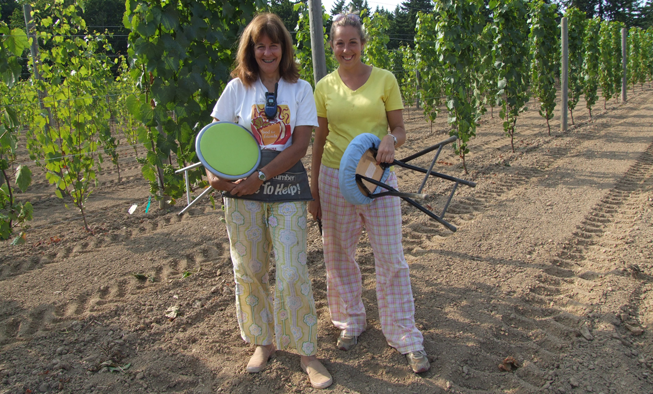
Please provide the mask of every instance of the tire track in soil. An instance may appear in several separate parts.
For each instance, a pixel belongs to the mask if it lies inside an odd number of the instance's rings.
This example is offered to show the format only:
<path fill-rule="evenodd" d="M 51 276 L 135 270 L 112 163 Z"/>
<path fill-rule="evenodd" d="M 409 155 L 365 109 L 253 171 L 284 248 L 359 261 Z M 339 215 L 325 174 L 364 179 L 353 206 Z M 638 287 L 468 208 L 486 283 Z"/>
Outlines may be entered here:
<path fill-rule="evenodd" d="M 181 279 L 185 271 L 195 275 L 204 268 L 212 270 L 216 268 L 223 270 L 227 269 L 228 246 L 217 244 L 217 246 L 207 246 L 196 248 L 192 253 L 188 253 L 182 261 L 172 259 L 165 263 L 149 269 L 146 274 L 149 279 L 143 282 L 131 277 L 114 280 L 110 285 L 101 285 L 93 292 L 87 292 L 77 295 L 75 299 L 71 301 L 52 305 L 42 305 L 26 313 L 10 316 L 0 321 L 0 344 L 30 338 L 39 331 L 48 330 L 50 324 L 63 322 L 72 319 L 84 318 L 91 314 L 107 312 L 118 306 L 128 304 L 132 301 L 133 297 L 140 297 L 145 293 L 151 293 L 176 286 L 171 285 L 175 279 Z M 207 313 L 201 312 L 199 316 L 192 315 L 194 320 L 206 317 Z M 215 308 L 226 307 L 223 299 Z"/>
<path fill-rule="evenodd" d="M 55 253 L 51 252 L 49 254 L 41 256 L 40 255 L 32 256 L 4 264 L 0 268 L 0 282 L 6 279 L 32 270 L 39 269 L 48 264 L 58 263 L 72 256 L 77 254 L 94 252 L 102 248 L 106 248 L 119 243 L 127 241 L 137 236 L 147 235 L 165 228 L 166 226 L 173 225 L 187 219 L 180 217 L 174 212 L 142 223 L 132 231 L 130 227 L 123 228 L 116 232 L 105 235 L 96 235 L 90 240 L 75 241 L 72 245 L 67 245 Z M 189 210 L 188 216 L 196 216 L 214 214 L 214 211 L 210 206 L 203 209 L 199 208 Z M 101 216 L 98 212 L 97 216 Z"/>
<path fill-rule="evenodd" d="M 444 219 L 458 227 L 464 223 L 473 220 L 476 215 L 481 214 L 489 209 L 507 193 L 523 186 L 535 179 L 540 179 L 546 176 L 547 170 L 553 167 L 555 163 L 569 156 L 574 153 L 574 148 L 564 147 L 549 147 L 537 165 L 546 169 L 532 168 L 523 168 L 511 173 L 503 173 L 493 181 L 488 178 L 477 181 L 477 187 L 466 195 L 456 195 L 449 206 Z M 407 236 L 410 240 L 409 245 L 427 248 L 431 246 L 429 238 L 445 238 L 454 234 L 433 220 L 420 220 L 415 218 L 423 214 L 416 209 L 406 203 L 402 203 L 402 211 L 404 215 L 404 222 L 413 223 L 407 226 L 414 234 Z M 434 211 L 439 215 L 445 204 L 451 188 L 449 188 L 437 195 L 432 195 L 424 201 L 428 206 L 437 207 Z M 575 150 L 580 150 L 581 146 L 577 146 Z M 466 186 L 461 186 L 457 193 Z M 419 245 L 414 245 L 419 238 Z"/>
<path fill-rule="evenodd" d="M 552 267 L 545 268 L 537 280 L 542 283 L 526 288 L 529 293 L 521 295 L 520 299 L 531 306 L 527 308 L 520 307 L 508 318 L 502 317 L 504 325 L 515 328 L 510 334 L 523 338 L 523 342 L 512 343 L 526 349 L 531 348 L 531 354 L 538 353 L 546 365 L 551 365 L 560 358 L 581 334 L 580 330 L 584 321 L 577 310 L 588 307 L 579 300 L 586 299 L 570 278 L 576 275 L 574 271 L 560 267 L 566 264 L 578 266 L 585 257 L 586 248 L 596 242 L 595 238 L 600 237 L 604 232 L 603 228 L 614 221 L 613 217 L 634 191 L 642 192 L 642 178 L 649 179 L 652 162 L 653 145 L 651 145 L 619 180 L 597 207 L 591 210 L 553 261 Z M 547 154 L 538 162 L 536 167 L 523 168 L 511 174 L 504 174 L 488 188 L 475 190 L 451 204 L 447 214 L 447 220 L 458 226 L 489 209 L 507 193 L 521 187 L 534 179 L 541 178 L 562 159 L 573 157 L 581 151 L 582 145 L 568 142 L 564 146 L 539 146 L 540 150 L 547 149 Z M 403 219 L 410 231 L 404 233 L 404 245 L 407 256 L 411 254 L 411 246 L 416 257 L 426 249 L 433 248 L 427 237 L 446 237 L 452 234 L 433 221 L 421 222 L 412 218 L 408 220 Z M 476 363 L 470 362 L 465 371 L 453 371 L 446 375 L 459 377 L 453 379 L 456 385 L 473 391 L 495 389 L 506 385 L 505 374 L 483 372 L 482 368 L 476 369 L 468 367 Z M 552 371 L 546 372 L 530 363 L 513 375 L 512 387 L 520 390 L 537 391 L 554 383 Z M 552 308 L 554 301 L 563 297 L 569 297 L 569 310 Z M 477 387 L 466 383 L 472 375 L 485 383 Z M 480 351 L 494 362 L 503 358 L 490 351 Z M 494 338 L 503 349 L 506 345 L 502 340 L 503 329 Z M 624 122 L 631 113 L 642 108 L 628 108 L 622 116 Z M 482 347 L 495 348 L 497 343 L 484 343 Z M 414 208 L 405 206 L 401 208 L 406 213 Z M 577 272 L 579 277 L 588 276 L 587 272 Z M 549 145 L 557 140 L 549 139 Z M 568 390 L 572 388 L 567 381 Z"/>
<path fill-rule="evenodd" d="M 512 388 L 532 392 L 554 386 L 562 390 L 573 390 L 570 382 L 557 380 L 553 366 L 573 354 L 573 348 L 580 341 L 593 337 L 591 333 L 592 321 L 586 317 L 594 311 L 594 306 L 603 304 L 605 297 L 604 292 L 597 297 L 579 286 L 574 279 L 579 278 L 590 282 L 602 275 L 587 270 L 585 264 L 590 247 L 607 248 L 612 244 L 604 238 L 606 226 L 621 220 L 631 222 L 638 213 L 630 203 L 638 201 L 643 194 L 650 193 L 653 189 L 653 144 L 651 144 L 614 186 L 586 216 L 547 267 L 543 267 L 541 273 L 535 276 L 536 285 L 525 286 L 523 293 L 516 295 L 522 302 L 509 317 L 502 316 L 504 327 L 495 331 L 493 341 L 483 341 L 479 343 L 482 353 L 492 360 L 499 360 L 503 357 L 491 350 L 499 348 L 517 347 L 523 355 L 537 354 L 547 368 L 540 369 L 530 362 L 511 376 Z M 506 384 L 506 374 L 500 372 L 488 373 L 486 368 L 468 368 L 468 373 L 459 374 L 453 380 L 456 385 L 467 390 L 485 390 Z M 632 294 L 630 304 L 623 309 L 633 312 L 641 303 L 642 283 Z M 484 384 L 477 386 L 468 384 L 467 376 L 481 377 Z M 505 330 L 513 338 L 522 340 L 511 343 L 502 338 Z M 628 336 L 629 330 L 622 327 L 619 334 L 623 337 Z M 471 361 L 468 365 L 479 364 Z"/>
<path fill-rule="evenodd" d="M 477 215 L 489 209 L 507 193 L 521 187 L 537 177 L 543 177 L 547 171 L 526 169 L 510 174 L 503 174 L 486 189 L 476 190 L 452 202 L 445 218 L 456 226 L 460 226 Z M 527 320 L 540 331 L 526 334 L 514 328 L 509 329 L 511 336 L 518 339 L 511 346 L 525 348 L 541 354 L 549 361 L 554 360 L 566 342 L 565 337 L 573 336 L 577 331 L 562 324 L 558 321 L 571 318 L 567 316 L 549 316 L 551 313 L 538 309 L 530 311 L 525 311 L 520 320 Z M 482 360 L 468 363 L 467 374 L 456 371 L 441 371 L 446 375 L 460 377 L 452 380 L 456 385 L 471 390 L 485 390 L 489 387 L 499 387 L 505 384 L 505 375 L 500 373 L 489 373 L 484 371 L 495 369 L 498 357 L 495 350 L 505 346 L 503 337 L 506 333 L 502 330 L 498 330 L 491 336 L 489 349 L 474 349 L 471 354 L 460 355 L 459 359 L 463 364 L 467 359 Z M 428 219 L 426 223 L 407 216 L 417 214 L 413 208 L 403 206 L 404 222 L 411 223 L 406 226 L 410 231 L 404 233 L 404 247 L 406 255 L 416 257 L 427 250 L 433 248 L 433 244 L 429 238 L 447 237 L 453 234 L 437 223 Z M 375 295 L 373 295 L 374 281 L 367 281 L 373 273 L 373 261 L 369 244 L 364 241 L 360 243 L 358 260 L 361 267 L 365 291 L 370 294 L 368 313 L 372 316 L 376 311 Z M 531 391 L 535 390 L 544 384 L 544 374 L 532 364 L 520 370 L 513 385 Z M 552 147 L 539 163 L 541 167 L 550 168 L 557 162 L 569 156 L 574 150 L 564 147 Z M 466 384 L 468 376 L 482 377 L 483 385 L 476 387 Z M 477 369 L 468 367 L 480 363 Z M 543 316 L 548 316 L 543 319 L 537 319 Z"/>
<path fill-rule="evenodd" d="M 162 287 L 169 287 L 173 280 L 181 278 L 184 271 L 197 272 L 204 266 L 224 257 L 224 250 L 228 250 L 228 244 L 222 244 L 204 247 L 187 254 L 181 261 L 173 259 L 150 269 L 150 276 L 154 282 L 148 280 L 144 285 L 131 276 L 127 279 L 115 279 L 113 283 L 100 286 L 93 292 L 87 292 L 77 295 L 73 300 L 46 306 L 42 305 L 29 311 L 23 311 L 0 320 L 0 343 L 3 344 L 31 337 L 41 329 L 47 330 L 49 324 L 83 317 L 89 313 L 101 313 L 125 302 L 131 296 L 154 291 Z M 215 212 L 209 207 L 191 209 L 184 219 L 174 213 L 158 217 L 145 223 L 136 230 L 136 226 L 127 226 L 115 233 L 95 236 L 92 240 L 80 240 L 42 256 L 31 256 L 0 266 L 0 281 L 38 269 L 46 265 L 59 263 L 73 256 L 91 252 L 130 240 L 136 237 L 158 231 L 187 219 L 188 216 L 197 216 Z M 95 193 L 108 191 L 116 187 L 125 188 L 137 183 L 144 182 L 140 173 L 140 164 L 134 162 L 133 155 L 121 156 L 121 182 L 106 177 L 119 173 L 113 165 L 98 173 L 99 186 L 94 188 Z M 36 168 L 34 178 L 38 179 L 39 172 L 43 180 L 33 183 L 27 192 L 33 195 L 29 199 L 37 209 L 44 204 L 53 203 L 61 204 L 61 200 L 47 191 L 54 187 L 44 179 L 44 173 L 40 168 Z M 103 208 L 103 212 L 87 212 L 87 220 L 104 218 L 105 212 L 111 212 L 118 204 Z M 79 221 L 80 217 L 72 217 L 61 221 Z M 132 161 L 126 167 L 122 160 Z M 137 175 L 132 175 L 133 170 L 139 170 Z"/>
<path fill-rule="evenodd" d="M 578 139 L 578 129 L 594 125 L 600 131 L 606 129 L 606 117 L 599 117 L 598 121 L 594 123 L 585 122 L 574 126 L 574 132 L 569 132 L 565 135 L 566 139 L 562 141 L 555 137 L 546 137 L 545 142 L 537 147 L 542 153 L 535 167 L 529 166 L 522 167 L 512 172 L 502 172 L 494 181 L 487 177 L 477 180 L 477 187 L 468 191 L 466 186 L 460 186 L 447 210 L 444 218 L 458 228 L 464 223 L 473 220 L 476 215 L 490 209 L 494 202 L 500 200 L 503 195 L 527 184 L 533 180 L 542 179 L 559 161 L 579 154 L 583 148 L 582 144 L 573 142 Z M 427 237 L 444 238 L 451 236 L 452 232 L 433 220 L 419 220 L 415 218 L 424 215 L 413 207 L 402 201 L 402 211 L 404 215 L 404 223 L 412 222 L 408 227 L 415 233 L 408 236 L 408 245 L 415 247 L 426 248 L 432 247 Z M 427 206 L 435 207 L 434 212 L 439 215 L 453 186 L 450 181 L 452 185 L 444 188 L 441 187 L 424 200 Z M 630 106 L 626 108 L 619 114 L 622 119 L 615 124 L 625 123 L 633 113 L 649 108 L 651 104 L 634 106 L 629 101 Z M 415 177 L 408 175 L 404 172 L 398 172 L 399 181 L 404 183 L 411 179 L 411 184 L 416 184 Z M 492 143 L 498 142 L 498 146 L 507 146 L 505 137 L 491 139 Z M 646 98 L 648 103 L 652 98 L 640 96 L 639 99 Z M 487 148 L 496 147 L 484 144 Z M 615 123 L 611 123 L 610 127 L 614 127 Z M 518 160 L 514 165 L 519 165 Z M 418 245 L 417 239 L 421 240 Z M 532 136 L 523 136 L 527 138 Z"/>
<path fill-rule="evenodd" d="M 27 199 L 29 201 L 36 207 L 46 203 L 55 202 L 61 204 L 63 201 L 54 194 L 54 187 L 48 183 L 44 183 L 43 185 L 39 185 L 33 190 L 31 185 L 27 193 L 42 192 L 46 194 L 36 195 Z M 118 182 L 117 179 L 113 180 L 101 181 L 99 186 L 93 189 L 93 193 L 106 192 L 111 192 L 114 187 L 123 187 L 131 186 L 138 183 L 144 182 L 142 175 L 137 175 L 123 176 L 121 182 Z M 101 214 L 89 212 L 86 216 L 92 218 Z"/>

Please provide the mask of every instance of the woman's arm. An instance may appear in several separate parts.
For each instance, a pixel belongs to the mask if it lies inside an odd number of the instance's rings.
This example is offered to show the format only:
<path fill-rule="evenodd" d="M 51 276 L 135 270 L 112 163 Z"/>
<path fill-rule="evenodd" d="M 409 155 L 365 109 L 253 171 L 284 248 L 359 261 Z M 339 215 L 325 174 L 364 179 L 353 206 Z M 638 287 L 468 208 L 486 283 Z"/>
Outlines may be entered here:
<path fill-rule="evenodd" d="M 319 175 L 322 157 L 327 136 L 329 132 L 328 129 L 328 122 L 326 118 L 318 117 L 318 127 L 315 132 L 315 138 L 313 143 L 311 173 L 311 191 L 314 201 L 309 202 L 308 208 L 315 220 L 321 219 L 321 207 L 319 193 Z"/>
<path fill-rule="evenodd" d="M 273 178 L 289 169 L 305 156 L 309 144 L 312 131 L 312 126 L 296 126 L 293 131 L 292 138 L 292 142 L 290 146 L 278 154 L 278 156 L 264 167 L 259 170 L 265 173 L 267 179 Z M 258 172 L 255 172 L 235 186 L 230 193 L 235 196 L 242 196 L 255 193 L 263 183 L 258 177 Z"/>
<path fill-rule="evenodd" d="M 392 163 L 395 158 L 395 148 L 403 145 L 406 139 L 406 133 L 403 120 L 403 110 L 400 109 L 386 112 L 390 130 L 389 134 L 382 138 L 377 154 L 377 164 L 383 163 Z M 397 143 L 395 146 L 393 135 L 397 139 Z"/>

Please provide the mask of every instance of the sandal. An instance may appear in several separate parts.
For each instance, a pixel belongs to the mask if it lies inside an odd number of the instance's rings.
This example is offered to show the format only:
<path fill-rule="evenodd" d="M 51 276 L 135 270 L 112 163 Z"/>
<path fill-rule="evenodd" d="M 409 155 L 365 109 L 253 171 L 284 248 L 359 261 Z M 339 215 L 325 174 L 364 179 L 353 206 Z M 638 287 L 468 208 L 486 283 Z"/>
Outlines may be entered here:
<path fill-rule="evenodd" d="M 245 370 L 249 373 L 257 373 L 264 369 L 268 361 L 272 356 L 276 350 L 274 345 L 257 345 L 254 353 L 250 359 Z"/>
<path fill-rule="evenodd" d="M 312 387 L 318 389 L 323 389 L 329 387 L 333 382 L 332 376 L 330 374 L 324 366 L 319 360 L 316 359 L 309 362 L 305 365 L 302 359 L 300 363 L 302 369 L 308 374 L 310 382 Z"/>

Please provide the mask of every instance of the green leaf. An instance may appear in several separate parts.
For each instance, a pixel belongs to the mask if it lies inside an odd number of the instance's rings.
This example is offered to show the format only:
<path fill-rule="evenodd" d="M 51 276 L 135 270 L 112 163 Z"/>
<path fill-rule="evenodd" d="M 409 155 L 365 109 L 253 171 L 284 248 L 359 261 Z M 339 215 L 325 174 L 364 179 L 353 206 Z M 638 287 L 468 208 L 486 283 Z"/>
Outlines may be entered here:
<path fill-rule="evenodd" d="M 165 29 L 170 30 L 174 30 L 178 28 L 179 24 L 179 16 L 177 10 L 172 6 L 167 6 L 165 11 L 161 16 L 161 23 Z"/>
<path fill-rule="evenodd" d="M 192 275 L 193 273 L 189 271 L 184 271 L 182 277 L 182 279 L 186 278 Z"/>
<path fill-rule="evenodd" d="M 142 103 L 140 107 L 140 110 L 138 118 L 139 119 L 145 124 L 148 125 L 154 118 L 154 112 L 152 109 L 151 105 L 148 103 Z"/>
<path fill-rule="evenodd" d="M 19 216 L 22 221 L 27 221 L 32 220 L 33 216 L 33 208 L 32 204 L 28 201 L 23 205 Z"/>
<path fill-rule="evenodd" d="M 25 192 L 31 183 L 32 181 L 32 174 L 30 169 L 24 165 L 20 165 L 16 170 L 16 183 L 22 192 Z"/>
<path fill-rule="evenodd" d="M 110 372 L 124 372 L 131 367 L 131 363 L 129 363 L 122 366 L 111 366 L 107 367 Z"/>
<path fill-rule="evenodd" d="M 142 173 L 145 179 L 151 182 L 155 182 L 156 181 L 154 167 L 150 164 L 148 163 L 142 167 Z"/>
<path fill-rule="evenodd" d="M 21 29 L 14 29 L 11 31 L 11 35 L 4 40 L 3 45 L 12 53 L 17 56 L 21 56 L 24 50 L 29 47 L 29 40 L 25 32 Z"/>
<path fill-rule="evenodd" d="M 156 24 L 160 24 L 161 22 L 162 10 L 157 6 L 152 6 L 149 11 L 150 11 L 146 18 L 147 22 L 152 21 Z"/>
<path fill-rule="evenodd" d="M 228 1 L 224 1 L 223 4 L 223 11 L 222 13 L 223 17 L 228 18 L 234 17 L 233 16 L 235 9 Z"/>
<path fill-rule="evenodd" d="M 122 20 L 123 26 L 127 29 L 132 29 L 131 20 L 129 16 L 128 13 L 124 13 Z"/>
<path fill-rule="evenodd" d="M 139 126 L 136 131 L 136 133 L 138 141 L 144 144 L 149 142 L 148 137 L 148 132 L 146 128 L 142 126 Z"/>
<path fill-rule="evenodd" d="M 11 244 L 12 246 L 21 245 L 26 243 L 26 234 L 25 232 L 21 232 L 16 238 L 14 238 Z"/>
<path fill-rule="evenodd" d="M 133 275 L 137 280 L 141 281 L 145 281 L 149 278 L 147 276 L 142 274 L 136 273 L 133 274 Z"/>
<path fill-rule="evenodd" d="M 134 94 L 132 94 L 127 97 L 126 102 L 126 106 L 131 115 L 135 117 L 139 120 L 141 120 L 140 117 L 141 114 L 140 109 L 141 104 Z"/>

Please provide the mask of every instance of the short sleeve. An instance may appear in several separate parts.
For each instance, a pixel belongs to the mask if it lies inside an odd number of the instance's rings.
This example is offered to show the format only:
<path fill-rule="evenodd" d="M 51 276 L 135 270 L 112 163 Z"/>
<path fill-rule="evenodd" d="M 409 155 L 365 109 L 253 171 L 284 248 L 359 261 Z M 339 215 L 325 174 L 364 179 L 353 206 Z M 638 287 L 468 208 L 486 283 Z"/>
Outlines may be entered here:
<path fill-rule="evenodd" d="M 404 108 L 400 90 L 397 81 L 395 77 L 392 73 L 388 72 L 385 79 L 385 107 L 386 111 L 390 111 L 402 109 Z"/>
<path fill-rule="evenodd" d="M 299 84 L 297 92 L 297 106 L 295 126 L 318 126 L 316 109 L 316 105 L 311 87 L 309 83 L 299 79 L 298 84 Z"/>
<path fill-rule="evenodd" d="M 324 85 L 323 81 L 326 79 L 323 79 L 317 83 L 315 90 L 315 95 L 314 93 L 317 115 L 318 117 L 327 118 L 326 103 L 326 99 L 324 93 Z"/>
<path fill-rule="evenodd" d="M 235 79 L 228 83 L 213 109 L 211 115 L 212 117 L 221 121 L 237 122 L 236 106 L 235 103 L 237 102 L 236 97 L 237 93 L 236 84 L 240 82 L 239 80 Z"/>

